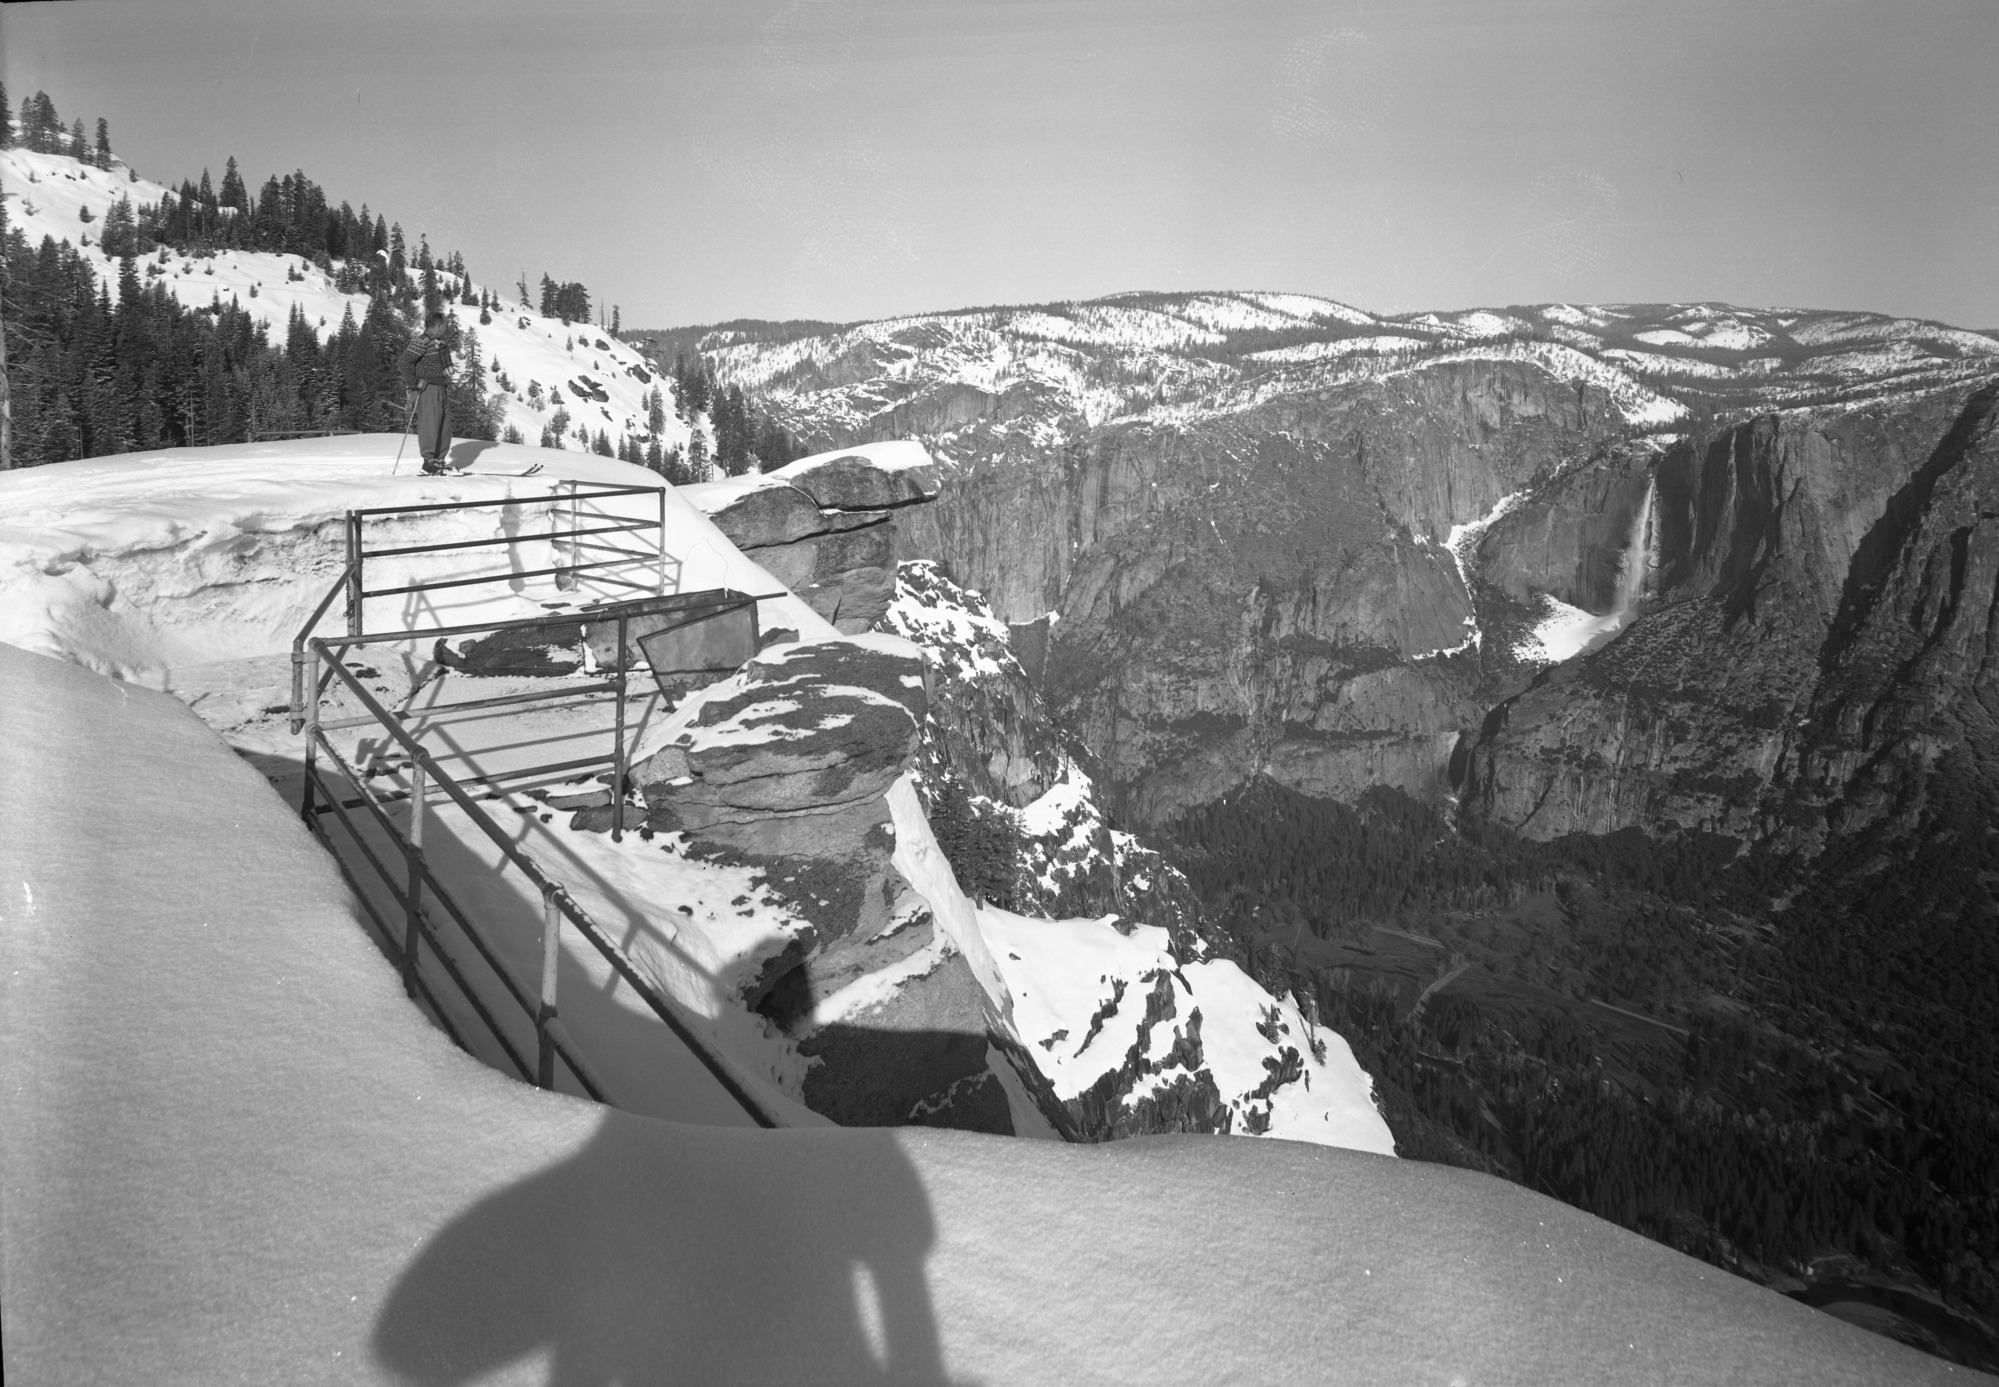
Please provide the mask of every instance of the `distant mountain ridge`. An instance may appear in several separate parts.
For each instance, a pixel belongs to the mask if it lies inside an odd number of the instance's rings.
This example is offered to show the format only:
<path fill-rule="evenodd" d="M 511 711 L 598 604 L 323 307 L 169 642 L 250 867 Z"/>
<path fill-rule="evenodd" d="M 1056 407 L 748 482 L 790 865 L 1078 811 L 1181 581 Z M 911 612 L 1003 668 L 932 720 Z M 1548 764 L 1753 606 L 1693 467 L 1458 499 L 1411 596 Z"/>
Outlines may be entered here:
<path fill-rule="evenodd" d="M 799 427 L 817 422 L 832 434 L 866 425 L 894 395 L 860 391 L 855 368 L 871 361 L 879 374 L 905 383 L 952 378 L 978 386 L 981 364 L 995 378 L 1074 382 L 1078 410 L 1094 424 L 1122 417 L 1164 417 L 1230 385 L 1261 393 L 1344 379 L 1423 354 L 1494 351 L 1508 344 L 1544 343 L 1580 351 L 1639 389 L 1714 410 L 1833 402 L 1875 390 L 1941 382 L 1999 356 L 1999 336 L 1917 319 L 1845 311 L 1741 308 L 1721 303 L 1573 305 L 1567 304 L 1378 315 L 1328 299 L 1296 294 L 1132 292 L 1089 301 L 961 310 L 842 325 L 745 320 L 646 336 L 683 340 L 712 358 L 724 379 L 789 399 Z"/>

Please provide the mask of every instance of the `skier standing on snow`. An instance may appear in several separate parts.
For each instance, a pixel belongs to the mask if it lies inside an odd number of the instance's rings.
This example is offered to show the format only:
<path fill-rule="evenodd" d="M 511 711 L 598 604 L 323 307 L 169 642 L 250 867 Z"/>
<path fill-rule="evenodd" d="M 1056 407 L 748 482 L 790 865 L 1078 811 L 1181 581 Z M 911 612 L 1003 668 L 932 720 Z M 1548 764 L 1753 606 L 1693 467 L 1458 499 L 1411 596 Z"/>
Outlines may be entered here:
<path fill-rule="evenodd" d="M 423 473 L 434 476 L 444 471 L 446 453 L 451 440 L 451 420 L 447 396 L 451 368 L 450 351 L 443 340 L 447 319 L 440 310 L 429 313 L 423 332 L 404 349 L 399 364 L 405 387 L 415 394 L 414 409 Z"/>

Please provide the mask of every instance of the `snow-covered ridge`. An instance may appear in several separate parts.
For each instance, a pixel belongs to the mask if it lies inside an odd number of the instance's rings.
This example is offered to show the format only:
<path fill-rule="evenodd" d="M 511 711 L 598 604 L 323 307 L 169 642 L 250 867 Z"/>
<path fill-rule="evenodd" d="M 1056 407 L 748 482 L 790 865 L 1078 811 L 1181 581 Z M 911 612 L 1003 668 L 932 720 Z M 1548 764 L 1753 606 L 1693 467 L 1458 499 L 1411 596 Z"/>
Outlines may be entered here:
<path fill-rule="evenodd" d="M 1084 302 L 969 311 L 855 324 L 770 346 L 720 334 L 704 346 L 722 377 L 761 393 L 795 432 L 832 441 L 869 435 L 893 412 L 934 399 L 939 423 L 922 426 L 940 436 L 1008 406 L 1006 422 L 977 425 L 991 439 L 1012 435 L 1031 447 L 1057 446 L 1082 431 L 1126 418 L 1179 426 L 1290 393 L 1378 377 L 1384 370 L 1482 358 L 1530 361 L 1562 379 L 1607 389 L 1634 429 L 1671 428 L 1694 398 L 1708 408 L 1779 407 L 1836 399 L 1870 389 L 1946 383 L 1999 365 L 1999 339 L 1942 325 L 1866 314 L 1747 309 L 1721 304 L 1573 305 L 1376 315 L 1310 296 L 1259 293 L 1131 293 Z"/>
<path fill-rule="evenodd" d="M 490 398 L 500 406 L 500 428 L 513 427 L 532 445 L 561 410 L 568 415 L 567 448 L 584 450 L 573 430 L 580 426 L 618 438 L 648 434 L 650 394 L 661 389 L 666 402 L 662 447 L 686 449 L 694 428 L 673 412 L 673 387 L 636 348 L 587 323 L 565 324 L 514 302 L 516 289 L 473 281 L 473 291 L 490 290 L 506 306 L 481 325 L 480 310 L 447 294 L 444 308 L 464 332 L 476 334 Z M 280 344 L 295 309 L 323 340 L 337 332 L 346 314 L 363 321 L 370 302 L 365 294 L 340 292 L 333 275 L 296 256 L 241 249 L 187 257 L 163 248 L 136 261 L 142 285 L 163 284 L 170 296 L 189 310 L 233 302 L 266 326 Z M 132 175 L 122 164 L 105 171 L 66 156 L 12 148 L 0 151 L 0 192 L 7 196 L 10 222 L 34 246 L 46 235 L 71 244 L 101 280 L 115 287 L 119 268 L 97 242 L 105 218 L 122 197 L 134 205 L 155 204 L 174 190 Z"/>

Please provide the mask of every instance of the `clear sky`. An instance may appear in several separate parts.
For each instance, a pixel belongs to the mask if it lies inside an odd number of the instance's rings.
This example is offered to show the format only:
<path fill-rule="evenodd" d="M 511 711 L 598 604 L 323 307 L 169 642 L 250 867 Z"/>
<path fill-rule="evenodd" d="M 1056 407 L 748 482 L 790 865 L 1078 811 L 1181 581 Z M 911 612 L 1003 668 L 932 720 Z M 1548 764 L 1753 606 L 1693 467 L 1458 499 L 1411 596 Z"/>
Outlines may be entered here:
<path fill-rule="evenodd" d="M 466 257 L 477 279 L 580 279 L 631 326 L 668 326 L 744 316 L 843 319 L 1144 289 L 1255 288 L 1319 293 L 1379 311 L 1535 302 L 1687 300 L 1868 309 L 1999 328 L 1999 0 L 1407 0 L 1403 4 L 1271 0 L 73 0 L 0 9 L 0 64 L 11 100 L 45 88 L 64 117 L 109 118 L 114 148 L 149 178 L 172 183 L 236 156 L 253 190 L 267 175 L 301 168 L 333 198 L 370 206 Z"/>

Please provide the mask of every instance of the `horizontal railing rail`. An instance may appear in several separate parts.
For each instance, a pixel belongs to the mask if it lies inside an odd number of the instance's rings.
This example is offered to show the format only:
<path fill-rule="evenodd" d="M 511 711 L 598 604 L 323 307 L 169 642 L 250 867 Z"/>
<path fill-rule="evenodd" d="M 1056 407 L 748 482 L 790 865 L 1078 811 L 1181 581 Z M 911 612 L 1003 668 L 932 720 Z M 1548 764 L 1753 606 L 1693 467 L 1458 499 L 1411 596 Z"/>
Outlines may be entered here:
<path fill-rule="evenodd" d="M 642 560 L 652 557 L 633 551 L 622 551 L 627 557 L 616 559 L 583 563 L 571 562 L 537 569 L 511 570 L 456 579 L 428 580 L 400 586 L 357 590 L 357 596 L 365 598 L 453 588 L 559 574 L 572 574 L 597 569 L 628 566 L 633 560 Z"/>
<path fill-rule="evenodd" d="M 518 544 L 522 542 L 522 537 L 502 535 L 484 539 L 446 541 L 437 543 L 365 550 L 362 557 L 376 558 L 438 552 L 450 550 Z M 578 536 L 656 528 L 656 521 L 642 520 L 601 527 L 567 531 L 560 537 L 567 541 L 574 541 Z"/>
<path fill-rule="evenodd" d="M 555 501 L 572 499 L 597 500 L 626 495 L 664 496 L 664 488 L 656 486 L 620 485 L 579 481 L 564 481 L 563 485 L 576 489 L 568 495 L 552 493 L 548 497 L 528 498 L 516 496 L 454 502 L 420 503 L 397 506 L 359 508 L 348 513 L 365 519 L 371 517 L 470 509 L 515 507 L 541 501 Z"/>

